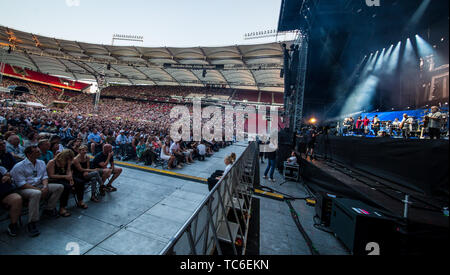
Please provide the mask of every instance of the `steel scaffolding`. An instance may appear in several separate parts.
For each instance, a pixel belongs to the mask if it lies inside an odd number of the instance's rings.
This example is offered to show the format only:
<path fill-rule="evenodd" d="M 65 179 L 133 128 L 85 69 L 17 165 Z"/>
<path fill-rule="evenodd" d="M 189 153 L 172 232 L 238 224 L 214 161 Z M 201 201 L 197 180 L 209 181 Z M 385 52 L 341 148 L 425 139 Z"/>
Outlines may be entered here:
<path fill-rule="evenodd" d="M 296 83 L 296 91 L 294 95 L 295 96 L 294 105 L 293 104 L 294 110 L 294 119 L 293 128 L 294 134 L 301 129 L 303 124 L 304 112 L 303 107 L 304 109 L 304 102 L 305 84 L 307 68 L 308 48 L 308 40 L 305 34 L 304 36 L 301 33 L 295 43 L 296 47 L 298 44 L 299 58 L 299 63 L 297 76 Z"/>

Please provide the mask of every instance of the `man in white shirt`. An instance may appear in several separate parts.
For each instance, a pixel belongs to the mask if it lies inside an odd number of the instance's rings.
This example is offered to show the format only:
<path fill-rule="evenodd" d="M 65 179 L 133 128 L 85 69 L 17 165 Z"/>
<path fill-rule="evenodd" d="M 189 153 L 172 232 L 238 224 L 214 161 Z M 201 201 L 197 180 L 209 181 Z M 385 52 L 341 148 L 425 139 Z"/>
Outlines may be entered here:
<path fill-rule="evenodd" d="M 128 139 L 124 133 L 124 132 L 125 131 L 121 130 L 119 135 L 117 136 L 116 141 L 116 145 L 120 146 L 119 147 L 119 158 L 122 158 L 126 156 L 126 148 L 128 141 Z"/>
<path fill-rule="evenodd" d="M 410 134 L 412 130 L 412 124 L 414 120 L 411 116 L 410 118 L 406 113 L 405 115 L 404 113 L 403 118 L 400 124 L 400 127 L 402 131 L 403 137 L 406 139 L 410 137 Z"/>
<path fill-rule="evenodd" d="M 287 163 L 288 161 L 288 165 L 297 165 L 297 158 L 295 152 L 292 152 L 291 156 L 288 160 Z"/>
<path fill-rule="evenodd" d="M 36 225 L 39 220 L 39 209 L 41 199 L 48 199 L 47 206 L 43 213 L 52 217 L 57 217 L 56 206 L 64 189 L 64 186 L 60 184 L 48 184 L 48 177 L 45 162 L 37 159 L 40 157 L 41 153 L 37 146 L 30 146 L 25 149 L 25 153 L 26 159 L 15 165 L 11 172 L 11 176 L 15 185 L 19 189 L 18 192 L 23 198 L 28 200 L 29 217 L 27 229 L 31 237 L 38 236 L 40 233 Z"/>
<path fill-rule="evenodd" d="M 428 125 L 429 131 L 429 135 L 431 139 L 440 139 L 441 133 L 440 134 L 441 124 L 442 115 L 439 111 L 439 109 L 436 105 L 430 108 L 432 112 L 427 115 L 429 121 Z"/>
<path fill-rule="evenodd" d="M 203 140 L 197 147 L 201 162 L 202 161 L 206 160 L 205 159 L 206 151 L 206 147 L 203 142 Z"/>

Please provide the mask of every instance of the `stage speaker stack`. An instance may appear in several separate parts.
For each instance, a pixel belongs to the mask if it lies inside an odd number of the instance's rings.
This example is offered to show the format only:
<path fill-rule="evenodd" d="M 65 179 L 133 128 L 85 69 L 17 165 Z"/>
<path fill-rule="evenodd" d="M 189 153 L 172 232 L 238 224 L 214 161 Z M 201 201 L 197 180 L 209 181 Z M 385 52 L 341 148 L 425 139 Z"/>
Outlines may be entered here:
<path fill-rule="evenodd" d="M 336 195 L 320 191 L 317 194 L 317 202 L 315 207 L 316 213 L 316 214 L 319 218 L 324 226 L 328 227 L 330 226 L 332 209 L 333 202 L 333 198 L 334 199 L 339 197 Z"/>
<path fill-rule="evenodd" d="M 278 142 L 277 161 L 277 167 L 276 167 L 280 172 L 283 171 L 284 165 L 284 161 L 288 159 L 289 158 L 292 151 L 294 149 L 291 138 L 290 139 L 290 134 L 288 129 L 283 129 L 279 134 Z"/>
<path fill-rule="evenodd" d="M 398 254 L 399 250 L 398 238 L 396 238 L 396 221 L 386 216 L 379 210 L 369 206 L 360 201 L 342 198 L 333 199 L 330 228 L 346 247 L 350 250 L 353 255 L 368 255 L 374 252 L 374 246 L 380 249 L 375 249 L 375 253 L 382 255 L 394 255 Z"/>

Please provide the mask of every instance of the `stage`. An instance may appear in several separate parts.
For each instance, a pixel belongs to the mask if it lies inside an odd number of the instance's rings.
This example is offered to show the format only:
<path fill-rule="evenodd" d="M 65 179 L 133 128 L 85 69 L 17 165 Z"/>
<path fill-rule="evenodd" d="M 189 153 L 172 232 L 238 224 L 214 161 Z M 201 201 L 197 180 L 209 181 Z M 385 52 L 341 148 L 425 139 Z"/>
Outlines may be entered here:
<path fill-rule="evenodd" d="M 395 235 L 399 238 L 407 239 L 406 243 L 409 247 L 406 253 L 425 253 L 422 248 L 428 245 L 428 249 L 438 250 L 448 240 L 449 218 L 443 214 L 444 207 L 448 207 L 449 200 L 448 193 L 448 141 L 413 140 L 373 139 L 349 137 L 321 136 L 315 149 L 318 157 L 314 160 L 301 159 L 302 175 L 309 187 L 317 194 L 325 193 L 362 202 L 379 210 L 397 223 Z M 407 217 L 405 217 L 405 203 L 406 195 L 408 195 L 408 204 Z"/>

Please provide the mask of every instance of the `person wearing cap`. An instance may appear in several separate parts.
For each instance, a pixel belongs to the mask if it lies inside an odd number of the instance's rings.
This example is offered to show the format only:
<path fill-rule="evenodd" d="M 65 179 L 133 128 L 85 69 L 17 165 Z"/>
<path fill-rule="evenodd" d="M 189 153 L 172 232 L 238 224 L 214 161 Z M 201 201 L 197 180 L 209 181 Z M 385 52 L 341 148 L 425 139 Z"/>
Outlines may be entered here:
<path fill-rule="evenodd" d="M 431 109 L 431 113 L 428 114 L 427 117 L 429 121 L 428 126 L 430 139 L 440 139 L 441 134 L 440 130 L 441 126 L 442 114 L 437 106 L 432 106 Z"/>

